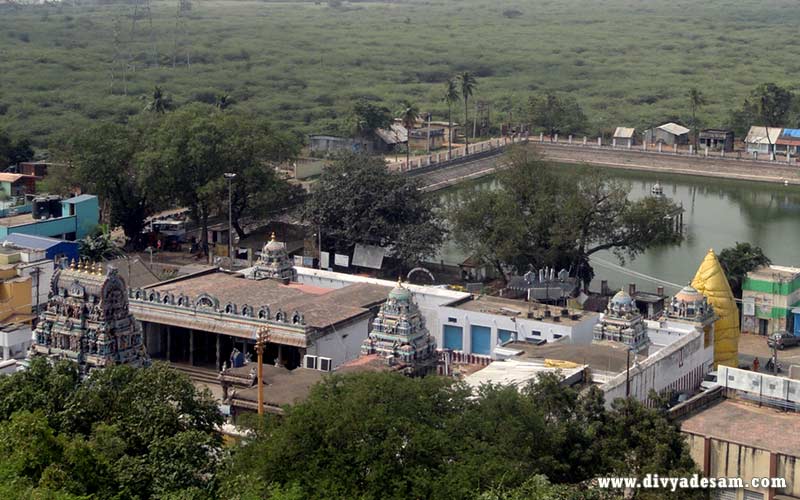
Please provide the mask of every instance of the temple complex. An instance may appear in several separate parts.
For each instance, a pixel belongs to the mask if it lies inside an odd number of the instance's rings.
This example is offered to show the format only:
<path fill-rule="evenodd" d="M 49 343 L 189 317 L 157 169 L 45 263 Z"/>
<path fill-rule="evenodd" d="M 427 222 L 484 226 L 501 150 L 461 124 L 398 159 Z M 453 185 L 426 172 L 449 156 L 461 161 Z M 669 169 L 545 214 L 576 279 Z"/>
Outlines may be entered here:
<path fill-rule="evenodd" d="M 105 271 L 99 264 L 73 263 L 70 267 L 57 269 L 52 278 L 50 297 L 33 334 L 34 340 L 30 350 L 30 356 L 47 356 L 52 359 L 69 359 L 77 362 L 84 374 L 95 368 L 118 364 L 144 365 L 149 362 L 143 347 L 141 331 L 129 309 L 126 286 L 115 268 L 108 266 Z"/>
<path fill-rule="evenodd" d="M 620 342 L 627 345 L 633 350 L 638 351 L 646 347 L 649 342 L 646 325 L 631 296 L 621 289 L 610 301 L 600 322 L 593 327 L 593 339 L 598 340 L 607 340 Z"/>
<path fill-rule="evenodd" d="M 417 304 L 413 301 L 411 292 L 398 281 L 397 286 L 389 293 L 388 300 L 381 306 L 380 311 L 373 321 L 371 331 L 361 346 L 362 355 L 375 355 L 393 369 L 408 375 L 422 375 L 435 368 L 437 358 L 435 341 L 427 329 Z"/>

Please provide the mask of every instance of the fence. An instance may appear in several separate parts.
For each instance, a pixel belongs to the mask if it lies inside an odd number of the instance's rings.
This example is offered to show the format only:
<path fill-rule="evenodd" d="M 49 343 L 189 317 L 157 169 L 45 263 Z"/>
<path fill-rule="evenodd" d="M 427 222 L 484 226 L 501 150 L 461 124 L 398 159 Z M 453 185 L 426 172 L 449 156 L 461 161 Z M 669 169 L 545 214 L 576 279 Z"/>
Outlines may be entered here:
<path fill-rule="evenodd" d="M 448 151 L 433 153 L 426 155 L 413 157 L 408 161 L 389 162 L 388 167 L 392 170 L 402 172 L 418 171 L 423 169 L 444 167 L 491 156 L 504 150 L 511 145 L 529 141 L 527 135 L 495 138 L 453 149 L 452 154 Z"/>
<path fill-rule="evenodd" d="M 779 165 L 794 164 L 800 162 L 800 158 L 792 157 L 788 151 L 785 155 L 777 154 L 772 158 L 759 157 L 758 153 L 751 153 L 739 151 L 729 152 L 722 150 L 715 150 L 705 147 L 701 150 L 697 150 L 691 145 L 683 147 L 676 144 L 670 145 L 661 143 L 653 144 L 644 143 L 633 145 L 629 143 L 623 145 L 617 144 L 613 138 L 611 142 L 605 141 L 600 137 L 590 140 L 587 135 L 579 139 L 571 135 L 565 140 L 557 134 L 551 137 L 542 134 L 528 138 L 530 142 L 548 146 L 577 147 L 596 150 L 645 153 L 647 154 L 673 156 L 682 156 L 700 159 L 706 158 L 716 160 L 735 161 L 753 163 L 758 163 L 766 165 Z"/>

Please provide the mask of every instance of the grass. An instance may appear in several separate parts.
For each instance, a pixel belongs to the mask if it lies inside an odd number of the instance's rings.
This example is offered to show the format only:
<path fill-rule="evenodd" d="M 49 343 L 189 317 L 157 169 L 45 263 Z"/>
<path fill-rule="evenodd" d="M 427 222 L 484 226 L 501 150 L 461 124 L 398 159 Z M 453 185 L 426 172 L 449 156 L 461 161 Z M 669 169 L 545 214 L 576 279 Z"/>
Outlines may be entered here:
<path fill-rule="evenodd" d="M 519 121 L 527 96 L 547 90 L 569 92 L 581 103 L 589 117 L 591 134 L 610 130 L 619 125 L 642 127 L 669 120 L 684 121 L 690 113 L 686 93 L 692 85 L 701 89 L 710 101 L 699 114 L 707 126 L 724 125 L 727 115 L 755 85 L 769 80 L 797 89 L 790 76 L 800 71 L 800 62 L 790 56 L 800 44 L 796 31 L 800 14 L 793 0 L 533 0 L 412 0 L 388 3 L 346 3 L 344 8 L 331 8 L 324 2 L 214 1 L 195 1 L 185 23 L 187 35 L 180 40 L 178 67 L 172 68 L 176 2 L 153 2 L 154 39 L 160 58 L 155 66 L 146 18 L 140 18 L 131 36 L 133 4 L 93 6 L 71 5 L 12 7 L 0 5 L 0 125 L 16 135 L 28 135 L 42 148 L 56 133 L 68 132 L 95 120 L 123 121 L 143 108 L 142 97 L 158 84 L 179 103 L 212 99 L 220 91 L 232 95 L 238 107 L 271 117 L 276 124 L 306 133 L 330 130 L 357 97 L 382 100 L 393 110 L 406 98 L 445 120 L 446 108 L 440 100 L 444 80 L 460 71 L 470 71 L 479 75 L 477 98 L 490 102 L 492 122 Z M 126 96 L 119 80 L 112 93 L 110 74 L 115 52 L 129 53 L 133 64 Z M 114 42 L 115 22 L 123 42 L 117 49 Z M 186 45 L 190 49 L 191 67 L 185 64 Z M 459 120 L 464 107 L 457 106 L 455 118 Z"/>

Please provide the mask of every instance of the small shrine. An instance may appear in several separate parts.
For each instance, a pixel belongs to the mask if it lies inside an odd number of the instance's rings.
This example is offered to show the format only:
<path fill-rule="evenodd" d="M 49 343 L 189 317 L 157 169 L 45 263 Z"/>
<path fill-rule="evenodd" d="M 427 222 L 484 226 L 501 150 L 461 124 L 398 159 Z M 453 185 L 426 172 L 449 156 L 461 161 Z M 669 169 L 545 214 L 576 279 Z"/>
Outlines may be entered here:
<path fill-rule="evenodd" d="M 114 267 L 108 266 L 104 271 L 100 264 L 78 263 L 73 262 L 70 266 L 58 269 L 53 275 L 48 302 L 33 333 L 33 344 L 30 349 L 30 356 L 46 356 L 54 360 L 67 359 L 77 362 L 84 374 L 93 369 L 116 364 L 127 364 L 138 366 L 149 364 L 149 359 L 144 349 L 141 329 L 128 308 L 128 297 L 126 285 Z"/>
<path fill-rule="evenodd" d="M 647 346 L 649 342 L 646 325 L 641 314 L 635 305 L 633 297 L 621 289 L 610 301 L 600 322 L 593 327 L 593 336 L 595 340 L 607 340 L 620 342 L 638 351 Z"/>
<path fill-rule="evenodd" d="M 687 321 L 697 323 L 702 325 L 711 324 L 717 319 L 712 306 L 709 303 L 707 298 L 691 285 L 687 285 L 674 295 L 664 313 L 667 319 Z"/>
<path fill-rule="evenodd" d="M 361 355 L 376 355 L 393 369 L 408 375 L 423 375 L 434 369 L 437 361 L 435 341 L 426 328 L 418 307 L 412 298 L 412 294 L 399 280 L 397 286 L 393 288 L 372 324 L 371 332 L 362 344 Z"/>
<path fill-rule="evenodd" d="M 256 262 L 252 270 L 247 277 L 254 280 L 271 279 L 277 280 L 287 283 L 292 281 L 296 281 L 297 274 L 292 262 L 289 257 L 284 243 L 277 241 L 275 233 L 272 233 L 270 241 L 265 244 L 259 258 Z"/>

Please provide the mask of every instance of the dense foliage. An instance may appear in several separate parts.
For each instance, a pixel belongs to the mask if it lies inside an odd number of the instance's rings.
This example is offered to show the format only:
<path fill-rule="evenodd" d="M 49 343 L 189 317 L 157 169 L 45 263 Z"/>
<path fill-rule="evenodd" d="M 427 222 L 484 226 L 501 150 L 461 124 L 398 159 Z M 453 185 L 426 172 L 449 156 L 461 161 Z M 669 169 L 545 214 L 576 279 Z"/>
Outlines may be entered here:
<path fill-rule="evenodd" d="M 34 153 L 30 141 L 22 138 L 13 139 L 7 132 L 0 128 L 0 171 L 11 165 L 15 165 L 21 162 L 32 160 Z"/>
<path fill-rule="evenodd" d="M 242 221 L 245 217 L 257 219 L 299 201 L 303 192 L 297 187 L 290 185 L 274 168 L 276 164 L 296 156 L 300 146 L 292 135 L 275 129 L 263 120 L 244 113 L 227 112 L 217 106 L 196 104 L 172 111 L 164 103 L 152 106 L 163 111 L 139 114 L 126 125 L 102 123 L 64 137 L 54 148 L 53 156 L 62 162 L 53 167 L 44 183 L 45 188 L 55 192 L 67 192 L 76 188 L 98 195 L 112 228 L 120 225 L 133 246 L 137 245 L 146 217 L 158 210 L 182 205 L 190 208 L 194 219 L 205 228 L 211 213 L 228 213 L 228 185 L 223 173 L 235 173 L 231 188 L 231 203 L 233 226 L 241 238 L 245 236 Z"/>
<path fill-rule="evenodd" d="M 549 266 L 566 269 L 588 284 L 594 275 L 588 257 L 601 250 L 610 250 L 622 261 L 633 258 L 652 246 L 681 243 L 682 237 L 665 219 L 681 210 L 675 203 L 666 198 L 649 196 L 638 200 L 627 199 L 631 188 L 626 183 L 612 179 L 599 170 L 587 167 L 579 176 L 561 176 L 549 163 L 541 159 L 531 148 L 519 148 L 510 157 L 511 166 L 498 175 L 498 189 L 490 191 L 467 191 L 452 210 L 451 218 L 454 237 L 464 250 L 487 264 L 495 267 L 502 276 L 508 266 L 519 272 Z"/>
<path fill-rule="evenodd" d="M 221 495 L 226 498 L 257 499 L 278 491 L 289 498 L 433 499 L 510 498 L 603 498 L 590 489 L 589 480 L 600 475 L 638 475 L 657 470 L 662 475 L 685 475 L 695 469 L 678 429 L 662 415 L 635 402 L 615 404 L 611 410 L 605 409 L 600 391 L 594 387 L 583 394 L 561 385 L 556 376 L 546 376 L 520 392 L 514 387 L 484 387 L 475 395 L 464 385 L 445 378 L 408 379 L 392 373 L 332 376 L 313 389 L 308 400 L 291 408 L 284 419 L 270 421 L 256 431 L 256 437 L 237 450 L 220 476 Z M 660 496 L 639 498 L 693 498 L 691 491 L 672 497 L 659 491 Z M 548 480 L 530 477 L 544 474 Z"/>
<path fill-rule="evenodd" d="M 573 0 L 528 4 L 514 0 L 344 2 L 342 8 L 332 9 L 323 2 L 192 2 L 191 10 L 176 29 L 176 2 L 152 1 L 152 37 L 140 3 L 102 0 L 23 6 L 0 5 L 0 38 L 4 50 L 0 62 L 0 125 L 43 146 L 57 130 L 78 130 L 97 119 L 122 122 L 143 109 L 157 84 L 180 107 L 189 102 L 213 103 L 220 94 L 229 94 L 235 102 L 231 109 L 250 110 L 282 127 L 298 127 L 303 133 L 319 133 L 346 115 L 355 99 L 366 96 L 395 110 L 405 98 L 434 113 L 434 119 L 447 119 L 447 106 L 440 98 L 440 87 L 452 75 L 469 70 L 482 81 L 474 99 L 490 101 L 494 121 L 520 122 L 528 95 L 549 91 L 573 94 L 589 117 L 589 133 L 610 132 L 618 125 L 641 128 L 668 121 L 682 121 L 688 116 L 685 94 L 690 87 L 698 87 L 709 99 L 701 114 L 705 126 L 723 126 L 729 109 L 737 108 L 753 87 L 764 80 L 791 86 L 795 63 L 774 47 L 776 40 L 794 40 L 800 15 L 792 0 L 677 2 L 609 0 L 602 3 Z M 462 105 L 454 118 L 460 122 L 464 114 Z M 127 69 L 124 89 L 121 71 Z"/>
<path fill-rule="evenodd" d="M 325 169 L 307 201 L 305 208 L 305 217 L 321 229 L 323 237 L 323 249 L 349 253 L 350 249 L 357 243 L 387 247 L 388 255 L 395 258 L 404 265 L 414 265 L 422 259 L 433 255 L 442 243 L 444 235 L 443 225 L 436 213 L 436 200 L 419 191 L 415 180 L 398 173 L 389 172 L 382 158 L 356 154 L 347 154 L 336 159 L 331 166 Z"/>
<path fill-rule="evenodd" d="M 0 378 L 0 497 L 8 499 L 89 497 L 98 499 L 191 498 L 200 499 L 213 497 L 213 475 L 220 459 L 221 439 L 215 427 L 222 422 L 216 404 L 208 393 L 199 393 L 186 377 L 161 364 L 142 369 L 118 366 L 95 372 L 82 381 L 74 364 L 62 361 L 52 366 L 43 358 L 33 359 L 28 370 Z"/>
<path fill-rule="evenodd" d="M 761 248 L 746 242 L 737 242 L 735 246 L 723 249 L 718 255 L 718 259 L 725 273 L 733 293 L 735 297 L 741 298 L 743 282 L 748 272 L 752 271 L 762 266 L 771 264 L 771 260 L 764 254 Z"/>

